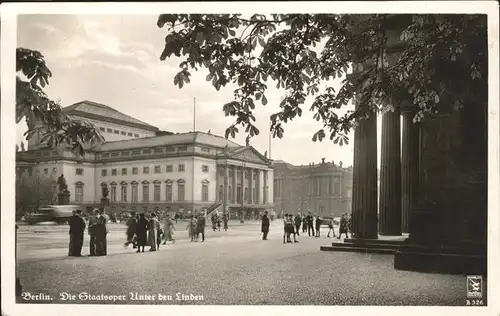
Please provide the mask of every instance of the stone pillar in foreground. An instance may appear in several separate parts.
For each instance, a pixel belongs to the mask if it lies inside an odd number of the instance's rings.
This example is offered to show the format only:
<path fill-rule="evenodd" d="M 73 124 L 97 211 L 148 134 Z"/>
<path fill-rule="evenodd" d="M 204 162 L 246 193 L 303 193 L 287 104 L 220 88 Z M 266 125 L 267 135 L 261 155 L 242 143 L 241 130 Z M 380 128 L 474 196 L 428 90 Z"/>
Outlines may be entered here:
<path fill-rule="evenodd" d="M 402 172 L 401 186 L 402 192 L 402 233 L 409 233 L 409 221 L 412 205 L 416 205 L 417 199 L 419 179 L 419 126 L 417 123 L 413 123 L 413 118 L 416 112 L 409 106 L 402 106 L 401 111 L 403 118 L 402 147 L 402 160 L 401 164 Z"/>
<path fill-rule="evenodd" d="M 370 117 L 361 121 L 355 129 L 354 144 L 353 185 L 352 208 L 352 222 L 354 238 L 361 239 L 378 239 L 377 224 L 377 142 L 377 134 L 376 113 L 371 113 Z"/>
<path fill-rule="evenodd" d="M 380 179 L 379 230 L 379 234 L 395 236 L 400 235 L 402 230 L 401 223 L 401 162 L 400 111 L 398 105 L 394 111 L 385 113 L 382 118 L 381 164 Z"/>

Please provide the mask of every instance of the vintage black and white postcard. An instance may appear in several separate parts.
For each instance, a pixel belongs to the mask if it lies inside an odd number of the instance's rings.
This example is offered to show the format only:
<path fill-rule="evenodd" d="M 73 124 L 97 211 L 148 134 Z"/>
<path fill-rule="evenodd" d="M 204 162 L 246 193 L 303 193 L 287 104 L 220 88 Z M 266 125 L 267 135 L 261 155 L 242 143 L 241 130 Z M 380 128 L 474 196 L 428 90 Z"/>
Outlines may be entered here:
<path fill-rule="evenodd" d="M 1 122 L 2 148 L 2 312 L 8 315 L 85 313 L 232 314 L 376 313 L 443 312 L 433 307 L 460 307 L 452 313 L 496 315 L 500 312 L 499 235 L 499 18 L 497 2 L 193 2 L 151 3 L 47 3 L 2 4 L 1 46 L 2 92 Z M 403 311 L 388 306 L 409 307 Z"/>

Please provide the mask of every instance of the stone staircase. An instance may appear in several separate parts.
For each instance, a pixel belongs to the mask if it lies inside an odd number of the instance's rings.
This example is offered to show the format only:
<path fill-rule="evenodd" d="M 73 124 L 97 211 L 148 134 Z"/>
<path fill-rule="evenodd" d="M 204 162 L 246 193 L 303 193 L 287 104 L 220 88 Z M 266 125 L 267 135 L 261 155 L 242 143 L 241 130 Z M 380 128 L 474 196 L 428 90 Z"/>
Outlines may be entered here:
<path fill-rule="evenodd" d="M 376 240 L 372 239 L 353 239 L 347 238 L 342 242 L 333 242 L 331 246 L 321 246 L 319 250 L 326 251 L 336 251 L 353 252 L 366 253 L 389 254 L 393 254 L 400 249 L 403 244 L 403 240 L 386 240 L 380 239 Z"/>
<path fill-rule="evenodd" d="M 221 203 L 217 202 L 206 209 L 206 218 L 210 219 L 213 213 L 221 209 L 223 205 L 223 203 Z"/>

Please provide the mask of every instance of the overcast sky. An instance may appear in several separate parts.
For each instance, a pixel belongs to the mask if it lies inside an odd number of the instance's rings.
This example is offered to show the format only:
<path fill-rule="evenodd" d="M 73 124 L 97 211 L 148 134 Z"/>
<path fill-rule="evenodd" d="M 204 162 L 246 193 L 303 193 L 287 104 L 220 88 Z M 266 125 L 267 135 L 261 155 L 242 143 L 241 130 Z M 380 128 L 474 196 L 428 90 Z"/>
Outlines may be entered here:
<path fill-rule="evenodd" d="M 196 98 L 196 130 L 223 135 L 226 128 L 235 120 L 231 117 L 225 117 L 221 107 L 232 99 L 233 87 L 227 87 L 218 92 L 205 78 L 209 70 L 203 69 L 192 75 L 191 83 L 180 89 L 173 84 L 173 77 L 178 71 L 179 59 L 159 60 L 163 47 L 166 30 L 156 27 L 157 15 L 123 16 L 97 15 L 21 15 L 18 21 L 18 46 L 38 50 L 44 54 L 47 63 L 53 74 L 50 84 L 45 90 L 51 99 L 60 101 L 64 107 L 83 100 L 89 100 L 105 104 L 164 130 L 175 132 L 191 132 L 193 125 L 193 98 Z M 327 140 L 320 143 L 312 143 L 312 136 L 322 125 L 311 118 L 313 114 L 308 111 L 312 100 L 308 99 L 302 117 L 286 125 L 284 139 L 272 139 L 272 159 L 281 159 L 294 164 L 306 164 L 320 161 L 323 157 L 328 161 L 343 162 L 344 166 L 352 165 L 353 156 L 353 134 L 349 145 L 340 147 Z M 277 90 L 271 82 L 267 96 L 268 106 L 257 106 L 256 118 L 261 134 L 251 140 L 251 144 L 262 153 L 269 149 L 269 116 L 277 111 L 284 90 Z M 24 122 L 17 127 L 18 144 L 26 128 Z M 245 143 L 245 133 L 240 133 L 235 140 L 241 144 Z"/>

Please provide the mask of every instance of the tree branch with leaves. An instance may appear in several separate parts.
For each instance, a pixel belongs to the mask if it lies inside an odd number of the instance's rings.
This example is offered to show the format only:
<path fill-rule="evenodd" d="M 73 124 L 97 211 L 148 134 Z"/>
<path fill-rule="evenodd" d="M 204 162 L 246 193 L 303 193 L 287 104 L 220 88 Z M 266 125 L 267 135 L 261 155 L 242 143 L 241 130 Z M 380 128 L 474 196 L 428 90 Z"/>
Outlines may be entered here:
<path fill-rule="evenodd" d="M 340 145 L 349 143 L 348 134 L 357 122 L 375 113 L 389 111 L 409 99 L 414 105 L 415 121 L 462 106 L 472 106 L 470 102 L 487 102 L 487 38 L 486 15 L 391 15 L 275 14 L 271 15 L 255 14 L 248 18 L 238 14 L 161 14 L 157 22 L 158 27 L 167 29 L 165 46 L 159 59 L 164 60 L 174 55 L 182 58 L 179 72 L 174 78 L 174 84 L 181 88 L 190 81 L 191 72 L 204 68 L 208 70 L 206 79 L 218 90 L 230 83 L 239 86 L 233 91 L 234 99 L 222 105 L 225 115 L 236 117 L 235 122 L 226 129 L 225 137 L 234 137 L 239 131 L 238 126 L 242 126 L 250 137 L 259 134 L 254 115 L 257 103 L 267 104 L 268 84 L 274 83 L 278 89 L 283 89 L 285 96 L 279 105 L 280 111 L 270 116 L 272 137 L 283 137 L 285 124 L 301 116 L 308 96 L 314 98 L 309 108 L 316 120 L 322 122 L 324 127 L 313 135 L 313 141 L 320 141 L 327 137 Z M 356 96 L 361 106 L 340 115 L 338 110 L 346 107 Z M 341 85 L 338 91 L 329 84 L 320 91 L 320 84 L 341 78 Z M 395 38 L 399 48 L 395 53 L 391 43 Z M 354 73 L 348 74 L 353 65 L 361 65 Z"/>

